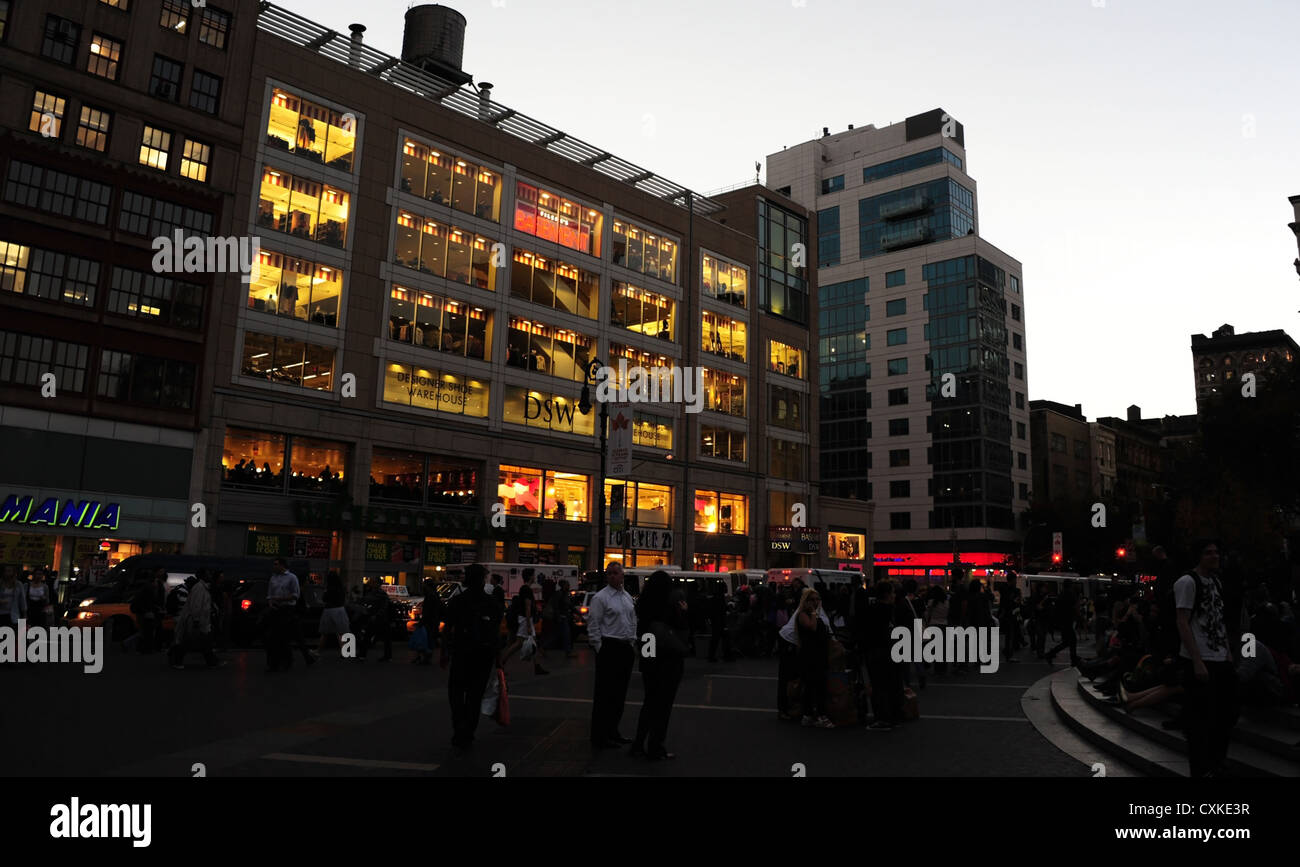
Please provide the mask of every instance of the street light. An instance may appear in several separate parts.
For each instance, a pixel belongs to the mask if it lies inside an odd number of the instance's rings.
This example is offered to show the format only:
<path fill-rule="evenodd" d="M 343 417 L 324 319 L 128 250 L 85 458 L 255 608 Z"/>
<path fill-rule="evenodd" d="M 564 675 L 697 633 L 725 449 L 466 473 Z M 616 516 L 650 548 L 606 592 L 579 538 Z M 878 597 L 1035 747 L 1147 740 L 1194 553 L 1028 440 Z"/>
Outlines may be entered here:
<path fill-rule="evenodd" d="M 605 577 L 605 518 L 606 512 L 605 493 L 607 426 L 608 416 L 607 403 L 600 400 L 599 423 L 599 474 L 597 486 L 598 497 L 598 571 L 602 585 Z M 583 386 L 578 409 L 584 416 L 590 414 L 592 410 L 590 387 L 599 384 L 608 378 L 609 371 L 599 359 L 593 358 L 587 368 L 586 382 Z M 603 371 L 605 377 L 598 379 L 598 375 Z"/>

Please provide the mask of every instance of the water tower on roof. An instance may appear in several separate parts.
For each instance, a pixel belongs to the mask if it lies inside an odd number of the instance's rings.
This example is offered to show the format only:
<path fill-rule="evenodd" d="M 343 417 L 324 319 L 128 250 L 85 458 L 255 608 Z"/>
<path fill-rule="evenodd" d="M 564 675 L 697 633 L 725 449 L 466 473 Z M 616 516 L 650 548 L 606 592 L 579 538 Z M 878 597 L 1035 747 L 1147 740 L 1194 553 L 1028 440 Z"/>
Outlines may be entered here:
<path fill-rule="evenodd" d="M 470 82 L 473 78 L 462 70 L 464 39 L 467 21 L 461 13 L 440 4 L 424 4 L 409 8 L 406 12 L 402 51 L 402 61 L 418 66 L 431 73 L 461 84 Z"/>

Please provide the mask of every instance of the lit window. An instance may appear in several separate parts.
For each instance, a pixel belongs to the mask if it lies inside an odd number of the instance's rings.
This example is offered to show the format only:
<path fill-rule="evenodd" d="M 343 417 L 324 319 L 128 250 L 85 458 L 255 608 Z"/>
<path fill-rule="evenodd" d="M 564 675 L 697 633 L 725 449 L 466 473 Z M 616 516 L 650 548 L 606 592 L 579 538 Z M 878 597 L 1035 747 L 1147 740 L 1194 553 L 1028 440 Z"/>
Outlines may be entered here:
<path fill-rule="evenodd" d="M 87 67 L 87 71 L 95 75 L 111 80 L 117 80 L 118 66 L 122 43 L 100 33 L 95 33 L 92 39 Z"/>
<path fill-rule="evenodd" d="M 806 373 L 802 372 L 804 367 L 804 351 L 777 341 L 769 341 L 769 370 L 796 378 L 806 379 Z"/>
<path fill-rule="evenodd" d="M 673 441 L 673 419 L 634 411 L 633 418 L 633 441 L 634 445 L 667 450 L 671 450 Z"/>
<path fill-rule="evenodd" d="M 604 217 L 600 211 L 525 183 L 518 182 L 514 229 L 596 257 L 600 256 L 600 243 Z"/>
<path fill-rule="evenodd" d="M 9 0 L 0 0 L 0 41 L 2 41 L 5 35 L 10 8 L 10 4 Z"/>
<path fill-rule="evenodd" d="M 348 194 L 335 188 L 267 166 L 264 170 L 257 221 L 262 226 L 341 249 L 346 242 L 349 201 Z"/>
<path fill-rule="evenodd" d="M 284 385 L 319 391 L 333 392 L 333 377 L 336 349 L 332 347 L 319 346 L 282 336 L 265 335 L 249 331 L 244 334 L 241 374 L 246 376 Z"/>
<path fill-rule="evenodd" d="M 161 27 L 173 30 L 182 34 L 186 32 L 190 3 L 185 0 L 163 0 L 159 23 Z"/>
<path fill-rule="evenodd" d="M 611 294 L 612 307 L 611 324 L 647 336 L 673 341 L 676 303 L 672 298 L 619 281 L 614 281 Z"/>
<path fill-rule="evenodd" d="M 515 246 L 511 271 L 511 291 L 513 295 L 529 302 L 564 311 L 590 319 L 596 319 L 600 290 L 600 275 L 562 261 L 535 253 Z M 618 296 L 616 283 L 615 292 L 616 308 Z"/>
<path fill-rule="evenodd" d="M 500 175 L 494 171 L 458 156 L 446 153 L 444 148 L 438 145 L 430 146 L 411 139 L 404 139 L 402 155 L 401 191 L 492 221 L 498 221 L 502 187 Z"/>
<path fill-rule="evenodd" d="M 92 107 L 88 105 L 82 105 L 76 137 L 77 145 L 101 152 L 105 151 L 107 138 L 111 121 L 111 114 L 104 110 Z"/>
<path fill-rule="evenodd" d="M 723 493 L 714 491 L 696 490 L 694 501 L 694 510 L 695 516 L 694 529 L 698 532 L 732 534 L 747 534 L 747 498 L 743 495 Z"/>
<path fill-rule="evenodd" d="M 206 184 L 211 152 L 210 146 L 188 138 L 184 143 L 180 172 L 181 176 Z"/>
<path fill-rule="evenodd" d="M 204 7 L 201 14 L 198 37 L 199 41 L 215 48 L 224 50 L 229 29 L 231 17 L 229 13 L 213 7 Z"/>
<path fill-rule="evenodd" d="M 59 138 L 61 134 L 63 117 L 66 103 L 66 99 L 37 89 L 34 96 L 29 127 L 30 131 L 37 132 L 48 138 Z"/>
<path fill-rule="evenodd" d="M 142 137 L 139 158 L 139 163 L 166 172 L 171 142 L 171 133 L 146 125 Z"/>
<path fill-rule="evenodd" d="M 743 309 L 747 307 L 748 269 L 705 254 L 702 258 L 702 286 L 704 295 L 735 305 Z"/>
<path fill-rule="evenodd" d="M 348 172 L 352 172 L 358 119 L 352 112 L 341 113 L 310 102 L 296 95 L 277 88 L 272 93 L 266 137 L 266 144 L 309 160 Z"/>
<path fill-rule="evenodd" d="M 98 0 L 102 4 L 125 11 L 128 10 L 128 0 Z"/>

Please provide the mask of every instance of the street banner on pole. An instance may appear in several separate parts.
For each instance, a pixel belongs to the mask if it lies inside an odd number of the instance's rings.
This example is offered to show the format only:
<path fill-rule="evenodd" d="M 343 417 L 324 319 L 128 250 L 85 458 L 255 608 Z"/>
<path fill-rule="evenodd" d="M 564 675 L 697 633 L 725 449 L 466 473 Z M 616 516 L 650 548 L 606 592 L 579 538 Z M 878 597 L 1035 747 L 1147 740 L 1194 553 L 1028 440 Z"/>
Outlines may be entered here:
<path fill-rule="evenodd" d="M 629 406 L 619 404 L 611 407 L 609 411 L 609 433 L 607 443 L 607 463 L 606 476 L 612 478 L 627 478 L 632 472 L 632 447 L 633 443 L 632 414 Z"/>

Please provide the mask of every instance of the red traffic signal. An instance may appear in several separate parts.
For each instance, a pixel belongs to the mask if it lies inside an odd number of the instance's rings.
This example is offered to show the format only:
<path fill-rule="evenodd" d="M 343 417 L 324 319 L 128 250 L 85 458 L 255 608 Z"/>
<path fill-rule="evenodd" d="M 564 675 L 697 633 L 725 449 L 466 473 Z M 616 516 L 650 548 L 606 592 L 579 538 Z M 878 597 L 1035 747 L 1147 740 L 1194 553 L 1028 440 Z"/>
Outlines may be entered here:
<path fill-rule="evenodd" d="M 1116 558 L 1121 560 L 1125 559 L 1127 553 L 1127 549 L 1123 547 L 1116 548 Z"/>
<path fill-rule="evenodd" d="M 1052 561 L 1054 564 L 1058 564 L 1062 562 L 1062 555 L 1059 553 L 1053 553 L 1052 557 Z"/>

